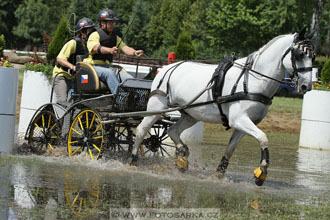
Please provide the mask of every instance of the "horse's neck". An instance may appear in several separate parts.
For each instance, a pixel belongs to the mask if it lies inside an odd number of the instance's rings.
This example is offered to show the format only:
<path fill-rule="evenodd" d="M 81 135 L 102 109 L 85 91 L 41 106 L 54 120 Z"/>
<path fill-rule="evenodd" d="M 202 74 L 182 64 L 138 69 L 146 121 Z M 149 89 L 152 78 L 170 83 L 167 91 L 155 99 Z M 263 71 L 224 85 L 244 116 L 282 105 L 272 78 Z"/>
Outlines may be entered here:
<path fill-rule="evenodd" d="M 256 52 L 255 56 L 255 60 L 252 69 L 270 77 L 281 81 L 284 77 L 284 73 L 285 71 L 282 65 L 282 57 L 287 48 L 292 44 L 293 40 L 293 35 L 285 35 L 269 45 L 265 45 L 266 48 L 262 48 Z M 252 73 L 253 76 L 249 78 L 250 90 L 253 90 L 258 93 L 262 93 L 267 96 L 273 96 L 275 93 L 279 85 L 279 83 L 273 80 L 262 77 L 256 74 Z"/>

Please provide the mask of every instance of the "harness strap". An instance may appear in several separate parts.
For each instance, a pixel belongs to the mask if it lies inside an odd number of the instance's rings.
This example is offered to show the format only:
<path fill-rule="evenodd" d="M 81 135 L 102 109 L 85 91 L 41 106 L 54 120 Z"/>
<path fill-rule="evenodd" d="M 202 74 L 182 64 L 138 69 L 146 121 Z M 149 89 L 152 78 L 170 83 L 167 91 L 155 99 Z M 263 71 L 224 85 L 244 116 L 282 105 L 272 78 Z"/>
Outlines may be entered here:
<path fill-rule="evenodd" d="M 234 94 L 218 97 L 215 101 L 219 104 L 236 101 L 243 100 L 257 101 L 262 103 L 266 105 L 271 105 L 272 103 L 272 98 L 267 97 L 261 94 L 255 93 L 249 93 L 239 92 Z"/>
<path fill-rule="evenodd" d="M 222 96 L 222 92 L 225 80 L 225 77 L 227 72 L 233 65 L 235 59 L 236 58 L 232 56 L 228 56 L 220 60 L 218 67 L 216 68 L 212 78 L 214 81 L 212 89 L 212 95 L 214 100 L 218 99 L 217 98 Z M 221 120 L 224 126 L 226 126 L 228 129 L 228 120 L 227 118 L 224 114 L 221 105 L 218 103 L 217 102 Z"/>
<path fill-rule="evenodd" d="M 166 93 L 159 89 L 155 89 L 157 90 L 154 90 L 150 93 L 149 98 L 153 96 L 154 95 L 160 95 L 165 97 L 168 95 Z"/>

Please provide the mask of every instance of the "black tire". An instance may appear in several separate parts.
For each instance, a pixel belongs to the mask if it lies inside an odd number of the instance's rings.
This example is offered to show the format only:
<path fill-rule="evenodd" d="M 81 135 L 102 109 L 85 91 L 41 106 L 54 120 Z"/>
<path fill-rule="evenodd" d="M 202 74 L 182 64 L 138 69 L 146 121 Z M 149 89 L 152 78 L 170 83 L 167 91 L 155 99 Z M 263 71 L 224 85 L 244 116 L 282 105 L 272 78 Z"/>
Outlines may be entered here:
<path fill-rule="evenodd" d="M 40 154 L 45 152 L 49 148 L 52 150 L 61 143 L 61 122 L 57 120 L 56 116 L 55 116 L 54 112 L 47 110 L 43 110 L 35 117 L 31 125 L 29 133 L 28 142 L 32 149 L 36 153 Z"/>

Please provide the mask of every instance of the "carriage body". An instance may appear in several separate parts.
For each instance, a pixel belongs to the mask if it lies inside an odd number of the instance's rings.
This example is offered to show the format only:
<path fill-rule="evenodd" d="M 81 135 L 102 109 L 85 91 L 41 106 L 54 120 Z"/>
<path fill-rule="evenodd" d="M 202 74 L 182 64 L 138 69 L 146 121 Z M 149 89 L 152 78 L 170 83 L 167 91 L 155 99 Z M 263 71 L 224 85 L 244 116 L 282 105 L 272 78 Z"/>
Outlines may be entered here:
<path fill-rule="evenodd" d="M 94 69 L 91 65 L 81 62 L 77 64 L 77 72 L 72 84 L 73 91 L 70 95 L 69 101 L 69 105 L 65 107 L 51 102 L 40 107 L 32 118 L 26 132 L 25 138 L 28 142 L 30 147 L 37 152 L 43 153 L 47 150 L 53 150 L 57 147 L 66 147 L 70 157 L 71 156 L 84 153 L 93 160 L 105 155 L 111 157 L 115 155 L 124 153 L 129 155 L 132 149 L 134 141 L 134 130 L 143 118 L 143 116 L 114 118 L 111 113 L 122 113 L 146 111 L 152 81 L 150 80 L 132 78 L 128 79 L 121 83 L 116 94 L 111 94 L 107 86 L 98 77 Z M 141 149 L 142 154 L 156 154 L 169 155 L 168 151 L 162 148 L 162 143 L 165 139 L 167 127 L 175 122 L 169 117 L 163 117 L 160 121 L 155 124 L 152 129 L 154 130 L 144 142 L 144 149 Z M 114 65 L 115 72 L 118 74 L 124 70 L 120 65 Z"/>

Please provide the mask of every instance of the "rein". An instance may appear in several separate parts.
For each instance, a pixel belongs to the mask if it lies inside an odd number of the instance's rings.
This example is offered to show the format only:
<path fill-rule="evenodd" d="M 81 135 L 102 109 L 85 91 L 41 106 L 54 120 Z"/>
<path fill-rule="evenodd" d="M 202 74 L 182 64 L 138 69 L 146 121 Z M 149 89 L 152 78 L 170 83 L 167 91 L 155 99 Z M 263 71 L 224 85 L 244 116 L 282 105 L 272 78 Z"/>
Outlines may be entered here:
<path fill-rule="evenodd" d="M 234 61 L 233 64 L 234 64 L 242 68 L 243 69 L 247 69 L 247 70 L 257 74 L 261 76 L 272 80 L 278 82 L 282 84 L 290 84 L 290 83 L 283 80 L 279 80 L 268 76 L 252 69 L 251 68 L 250 66 L 246 64 L 244 65 L 241 64 Z"/>

